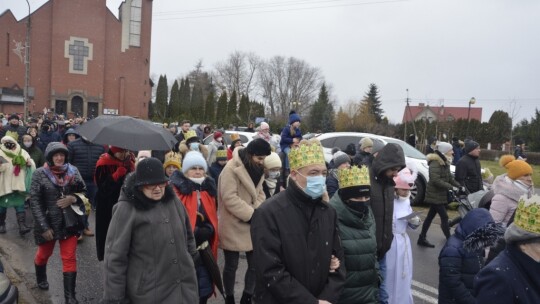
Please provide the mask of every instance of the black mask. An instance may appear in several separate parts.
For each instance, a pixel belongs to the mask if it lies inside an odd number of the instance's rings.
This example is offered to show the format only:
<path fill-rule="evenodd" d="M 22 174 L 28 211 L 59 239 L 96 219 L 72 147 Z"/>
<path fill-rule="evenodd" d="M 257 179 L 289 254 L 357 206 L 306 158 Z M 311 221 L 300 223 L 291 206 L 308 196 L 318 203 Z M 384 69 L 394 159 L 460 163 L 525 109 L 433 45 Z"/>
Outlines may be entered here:
<path fill-rule="evenodd" d="M 12 150 L 14 147 L 15 149 L 16 144 L 11 142 L 5 142 L 4 145 L 7 149 Z"/>
<path fill-rule="evenodd" d="M 44 125 L 43 127 L 42 125 L 42 130 L 45 131 L 49 131 L 49 127 L 50 128 L 48 125 Z"/>
<path fill-rule="evenodd" d="M 10 126 L 14 128 L 16 128 L 20 125 L 17 123 L 13 124 L 15 123 L 10 123 Z"/>
<path fill-rule="evenodd" d="M 370 200 L 364 201 L 363 202 L 357 201 L 347 200 L 346 202 L 349 207 L 355 210 L 360 212 L 365 213 L 368 211 L 368 207 L 370 206 Z"/>

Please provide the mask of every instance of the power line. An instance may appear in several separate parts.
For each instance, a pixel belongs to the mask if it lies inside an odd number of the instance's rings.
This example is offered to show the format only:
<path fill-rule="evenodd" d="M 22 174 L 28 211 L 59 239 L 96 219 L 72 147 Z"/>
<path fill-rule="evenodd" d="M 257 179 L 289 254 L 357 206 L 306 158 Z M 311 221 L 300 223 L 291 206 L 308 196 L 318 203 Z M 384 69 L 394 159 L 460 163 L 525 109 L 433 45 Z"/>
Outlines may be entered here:
<path fill-rule="evenodd" d="M 259 14 L 281 12 L 285 12 L 320 9 L 325 8 L 345 7 L 367 5 L 384 4 L 388 3 L 405 2 L 410 0 L 388 0 L 384 1 L 377 1 L 358 3 L 341 4 L 306 7 L 293 8 L 275 9 L 255 11 L 249 11 L 245 12 L 209 14 L 203 15 L 207 12 L 194 13 L 193 16 L 189 16 L 189 14 L 185 16 L 166 18 L 155 18 L 154 21 L 180 20 L 183 19 L 193 19 L 215 17 L 232 16 L 254 14 Z M 340 1 L 342 0 L 329 0 L 325 1 L 319 1 L 324 2 Z M 311 4 L 314 2 L 306 3 L 307 4 Z M 196 14 L 203 14 L 197 16 Z M 208 13 L 212 13 L 210 10 Z"/>

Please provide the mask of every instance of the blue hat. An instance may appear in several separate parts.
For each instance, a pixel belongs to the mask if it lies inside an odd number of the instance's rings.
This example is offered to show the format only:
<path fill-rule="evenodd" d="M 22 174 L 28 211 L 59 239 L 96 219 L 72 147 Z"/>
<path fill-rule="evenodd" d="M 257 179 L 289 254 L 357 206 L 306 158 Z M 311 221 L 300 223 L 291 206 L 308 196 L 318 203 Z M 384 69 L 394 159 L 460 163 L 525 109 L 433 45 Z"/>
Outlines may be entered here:
<path fill-rule="evenodd" d="M 204 171 L 207 171 L 207 165 L 206 161 L 201 153 L 196 151 L 189 151 L 185 156 L 182 163 L 182 171 L 185 175 L 186 174 L 188 170 L 195 166 L 199 166 L 204 168 Z"/>
<path fill-rule="evenodd" d="M 300 117 L 295 111 L 291 111 L 289 115 L 289 124 L 293 124 L 293 123 L 298 121 L 299 122 L 301 121 Z"/>

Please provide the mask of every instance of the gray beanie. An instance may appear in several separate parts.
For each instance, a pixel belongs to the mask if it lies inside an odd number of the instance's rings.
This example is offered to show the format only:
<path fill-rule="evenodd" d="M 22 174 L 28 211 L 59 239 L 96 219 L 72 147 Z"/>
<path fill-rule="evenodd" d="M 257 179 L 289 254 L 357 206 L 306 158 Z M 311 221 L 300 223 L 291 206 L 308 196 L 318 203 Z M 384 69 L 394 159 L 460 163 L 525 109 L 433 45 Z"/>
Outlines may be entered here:
<path fill-rule="evenodd" d="M 369 137 L 365 137 L 361 139 L 359 143 L 360 145 L 360 150 L 362 150 L 362 151 L 366 148 L 373 147 L 373 142 Z"/>
<path fill-rule="evenodd" d="M 467 140 L 469 141 L 465 141 L 464 150 L 464 152 L 468 154 L 470 152 L 476 149 L 479 145 L 478 143 L 472 140 Z"/>
<path fill-rule="evenodd" d="M 446 142 L 439 142 L 436 147 L 436 151 L 437 150 L 443 154 L 443 155 L 448 153 L 448 152 L 453 150 L 453 146 L 450 144 Z"/>
<path fill-rule="evenodd" d="M 349 163 L 350 165 L 350 157 L 345 153 L 341 151 L 337 151 L 333 156 L 334 166 L 334 168 L 338 168 L 341 165 L 345 163 Z"/>

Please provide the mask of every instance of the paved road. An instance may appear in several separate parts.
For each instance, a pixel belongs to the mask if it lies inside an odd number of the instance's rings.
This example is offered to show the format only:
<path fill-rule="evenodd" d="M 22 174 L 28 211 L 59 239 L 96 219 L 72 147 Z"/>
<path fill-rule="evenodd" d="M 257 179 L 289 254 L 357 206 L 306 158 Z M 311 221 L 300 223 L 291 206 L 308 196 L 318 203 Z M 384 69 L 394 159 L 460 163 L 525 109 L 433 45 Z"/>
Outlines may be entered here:
<path fill-rule="evenodd" d="M 63 303 L 63 282 L 58 245 L 48 264 L 48 272 L 50 287 L 50 291 L 41 291 L 36 287 L 33 260 L 37 247 L 34 243 L 31 233 L 22 238 L 18 235 L 18 230 L 13 209 L 8 210 L 7 224 L 8 232 L 4 235 L 0 235 L 0 253 L 26 284 L 22 288 L 22 303 L 38 303 L 42 304 L 57 303 Z M 444 238 L 438 224 L 433 224 L 428 234 L 428 239 L 438 246 L 434 249 L 419 247 L 415 244 L 420 231 L 410 232 L 414 261 L 414 272 L 413 293 L 416 303 L 437 303 L 438 269 L 437 256 L 444 243 Z M 94 238 L 87 237 L 80 243 L 77 252 L 78 270 L 77 296 L 80 303 L 97 304 L 102 294 L 102 263 L 97 261 L 95 249 L 95 242 Z M 239 270 L 237 275 L 236 296 L 238 302 L 240 298 L 243 286 L 243 277 L 246 267 L 246 262 L 244 257 L 240 262 Z M 225 303 L 219 297 L 209 300 L 210 304 Z M 222 268 L 223 259 L 220 251 L 219 262 Z M 95 221 L 92 214 L 90 219 L 92 226 Z M 31 224 L 31 215 L 27 221 Z"/>

